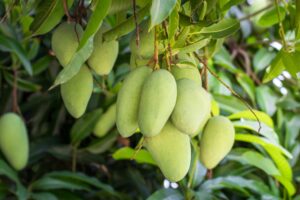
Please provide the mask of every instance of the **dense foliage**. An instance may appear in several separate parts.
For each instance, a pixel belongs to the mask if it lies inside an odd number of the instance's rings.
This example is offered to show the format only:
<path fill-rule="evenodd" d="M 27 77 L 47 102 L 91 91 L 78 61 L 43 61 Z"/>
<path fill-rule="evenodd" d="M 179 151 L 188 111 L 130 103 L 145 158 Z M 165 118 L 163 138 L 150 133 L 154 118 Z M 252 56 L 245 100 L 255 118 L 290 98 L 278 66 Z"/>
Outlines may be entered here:
<path fill-rule="evenodd" d="M 300 154 L 300 84 L 299 80 L 300 64 L 300 0 L 294 0 L 131 0 L 1 0 L 0 5 L 0 112 L 7 122 L 0 122 L 0 146 L 2 152 L 0 156 L 0 199 L 147 199 L 208 199 L 300 199 L 300 164 L 298 159 Z M 171 71 L 177 67 L 195 65 L 202 77 L 202 85 L 213 97 L 211 109 L 212 115 L 222 115 L 230 119 L 235 129 L 235 144 L 231 151 L 214 170 L 207 170 L 200 161 L 199 136 L 191 138 L 191 163 L 187 176 L 176 184 L 166 180 L 149 152 L 142 147 L 143 139 L 142 134 L 135 134 L 128 138 L 121 137 L 115 125 L 115 103 L 124 79 L 133 69 L 146 65 L 154 69 L 163 68 Z M 82 25 L 83 29 L 76 32 L 77 45 L 57 31 L 60 24 Z M 79 99 L 87 104 L 74 111 L 72 101 Z M 29 140 L 29 158 L 26 167 L 23 160 L 28 149 L 26 133 Z M 113 66 L 113 70 L 93 67 L 95 64 Z M 78 81 L 83 69 L 87 71 L 83 82 Z M 11 132 L 19 131 L 20 135 L 11 138 Z M 69 54 L 65 62 L 66 55 L 61 59 L 58 54 Z M 98 43 L 109 46 L 99 48 Z M 99 56 L 92 56 L 97 49 Z M 72 88 L 72 93 L 63 92 Z M 117 60 L 110 63 L 110 57 Z M 17 115 L 7 114 L 14 111 Z M 57 35 L 54 43 L 55 30 Z M 26 128 L 22 124 L 23 118 Z"/>

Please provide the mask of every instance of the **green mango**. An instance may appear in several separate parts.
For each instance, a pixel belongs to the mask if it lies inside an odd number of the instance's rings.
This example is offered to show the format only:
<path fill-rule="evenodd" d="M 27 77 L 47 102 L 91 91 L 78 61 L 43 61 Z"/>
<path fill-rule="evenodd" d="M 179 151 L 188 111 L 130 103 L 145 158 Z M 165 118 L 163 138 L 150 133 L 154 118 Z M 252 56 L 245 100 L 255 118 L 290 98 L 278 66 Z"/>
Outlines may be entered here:
<path fill-rule="evenodd" d="M 94 38 L 94 48 L 92 53 L 87 62 L 88 62 L 89 66 L 99 75 L 106 75 L 110 73 L 116 61 L 118 55 L 119 49 L 119 45 L 118 41 L 114 40 L 110 41 L 103 41 L 102 33 L 109 28 L 105 27 L 107 26 L 103 26 L 96 34 Z"/>
<path fill-rule="evenodd" d="M 142 89 L 144 83 L 146 78 L 151 74 L 152 70 L 151 68 L 143 66 L 135 69 L 131 72 L 129 74 L 126 78 L 118 94 L 117 101 L 117 122 L 116 120 L 117 127 L 120 133 L 124 137 L 128 137 L 135 133 L 138 127 L 138 112 L 141 95 Z"/>
<path fill-rule="evenodd" d="M 139 40 L 139 46 L 137 46 L 136 41 L 136 34 L 134 33 L 130 41 L 130 45 L 131 53 L 136 55 L 138 58 L 143 59 L 149 59 L 153 57 L 154 53 L 154 47 L 155 33 L 153 28 L 149 33 L 148 30 L 148 23 L 146 22 L 144 23 L 142 23 L 140 27 Z"/>
<path fill-rule="evenodd" d="M 230 151 L 233 146 L 234 142 L 235 134 L 234 126 L 230 120 L 223 116 L 216 116 L 209 119 L 204 129 L 200 142 L 200 159 L 204 166 L 210 169 L 214 168 Z"/>
<path fill-rule="evenodd" d="M 18 170 L 23 169 L 26 165 L 28 161 L 29 153 L 29 145 L 27 131 L 26 127 L 23 121 L 17 114 L 13 113 L 5 113 L 0 119 L 0 147 L 5 157 L 12 167 Z"/>
<path fill-rule="evenodd" d="M 171 73 L 172 73 L 176 80 L 181 80 L 179 79 L 186 78 L 195 81 L 197 84 L 201 86 L 202 84 L 202 82 L 200 74 L 197 68 L 192 66 L 186 66 L 182 67 L 174 66 L 171 69 Z"/>
<path fill-rule="evenodd" d="M 87 66 L 83 65 L 78 73 L 71 79 L 67 82 L 62 84 L 61 87 L 61 95 L 67 110 L 74 118 L 78 118 L 84 114 L 90 98 L 92 94 L 93 86 L 93 78 L 91 73 L 87 67 Z"/>
<path fill-rule="evenodd" d="M 116 104 L 112 104 L 108 109 L 100 118 L 96 124 L 94 128 L 94 135 L 98 137 L 102 137 L 106 135 L 108 132 L 108 131 L 112 129 L 116 123 Z"/>
<path fill-rule="evenodd" d="M 53 33 L 52 37 L 51 42 L 52 49 L 61 65 L 64 67 L 69 63 L 73 55 L 76 51 L 78 47 L 80 39 L 83 34 L 83 30 L 81 26 L 79 24 L 75 24 L 75 22 L 71 22 L 71 23 L 64 22 L 57 27 Z"/>
<path fill-rule="evenodd" d="M 191 161 L 191 150 L 190 141 L 189 137 L 181 132 L 177 129 L 168 121 L 159 134 L 153 137 L 145 137 L 144 144 L 146 148 L 150 153 L 157 164 L 166 178 L 173 182 L 181 181 L 187 173 L 189 169 Z"/>
<path fill-rule="evenodd" d="M 149 137 L 157 135 L 161 130 L 169 118 L 175 106 L 177 94 L 176 82 L 174 78 L 171 73 L 163 69 L 159 69 L 161 70 L 154 71 L 145 81 L 144 85 L 142 89 L 141 98 L 139 107 L 138 122 L 141 131 L 145 136 Z"/>
<path fill-rule="evenodd" d="M 171 116 L 171 120 L 175 127 L 181 131 L 189 135 L 193 135 L 199 128 L 203 121 L 207 120 L 207 116 L 211 116 L 210 115 L 211 102 L 209 94 L 198 84 L 192 80 L 183 78 L 177 81 L 177 97 L 176 104 Z"/>

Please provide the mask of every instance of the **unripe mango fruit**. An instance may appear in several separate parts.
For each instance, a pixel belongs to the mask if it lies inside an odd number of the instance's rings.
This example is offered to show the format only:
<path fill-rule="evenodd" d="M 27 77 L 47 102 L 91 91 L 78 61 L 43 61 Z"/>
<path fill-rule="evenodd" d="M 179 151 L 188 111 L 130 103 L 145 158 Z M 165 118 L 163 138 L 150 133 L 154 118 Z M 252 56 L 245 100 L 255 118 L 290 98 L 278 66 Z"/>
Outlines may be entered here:
<path fill-rule="evenodd" d="M 144 136 L 150 137 L 159 134 L 161 130 L 164 126 L 171 114 L 174 108 L 176 101 L 177 93 L 177 89 L 176 82 L 174 78 L 171 73 L 163 69 L 159 69 L 161 70 L 154 71 L 151 75 L 147 77 L 143 86 L 142 91 L 139 109 L 138 122 L 141 131 Z"/>
<path fill-rule="evenodd" d="M 84 65 L 83 65 L 78 73 L 71 79 L 67 82 L 62 84 L 61 87 L 61 95 L 67 110 L 74 118 L 78 118 L 83 115 L 85 111 L 92 93 L 93 87 L 93 78 L 91 73 L 88 68 Z"/>
<path fill-rule="evenodd" d="M 119 49 L 119 45 L 118 41 L 114 40 L 110 41 L 103 41 L 103 37 L 102 36 L 104 30 L 105 32 L 106 28 L 107 27 L 102 27 L 96 34 L 94 38 L 94 48 L 92 53 L 87 62 L 88 62 L 89 66 L 99 75 L 106 75 L 110 73 L 114 65 L 117 58 Z"/>
<path fill-rule="evenodd" d="M 207 118 L 210 114 L 211 102 L 209 94 L 198 84 L 194 81 L 189 79 L 184 79 L 177 80 L 177 97 L 176 104 L 171 116 L 172 123 L 174 124 L 176 128 L 185 133 L 189 135 L 193 135 L 199 128 L 199 127 Z"/>
<path fill-rule="evenodd" d="M 200 142 L 200 159 L 202 163 L 206 168 L 211 169 L 215 167 L 230 151 L 234 143 L 235 132 L 234 127 L 230 120 L 225 117 L 221 116 L 217 116 L 209 119 L 204 129 Z"/>
<path fill-rule="evenodd" d="M 57 27 L 53 33 L 52 37 L 51 42 L 52 49 L 61 65 L 64 67 L 69 63 L 73 55 L 76 51 L 78 47 L 80 39 L 83 34 L 83 30 L 81 26 L 79 24 L 75 24 L 74 22 L 70 23 L 64 22 Z"/>
<path fill-rule="evenodd" d="M 148 67 L 143 66 L 133 70 L 125 79 L 123 84 L 118 94 L 117 101 L 117 122 L 116 120 L 117 127 L 120 133 L 124 137 L 128 137 L 132 135 L 137 130 L 138 126 L 138 112 L 142 89 L 146 78 L 152 73 L 152 69 Z"/>
<path fill-rule="evenodd" d="M 3 115 L 0 119 L 0 147 L 5 157 L 13 168 L 17 170 L 19 170 L 23 169 L 26 165 L 28 161 L 29 151 L 29 145 L 27 131 L 26 127 L 23 121 L 17 114 L 13 113 L 8 113 Z"/>
<path fill-rule="evenodd" d="M 116 122 L 116 104 L 112 104 L 108 109 L 100 118 L 96 124 L 94 128 L 94 135 L 98 137 L 102 137 L 106 135 L 107 134 L 109 130 L 113 128 Z"/>
<path fill-rule="evenodd" d="M 194 81 L 201 86 L 202 84 L 202 82 L 200 74 L 197 68 L 192 66 L 187 66 L 183 67 L 173 66 L 171 70 L 171 72 L 177 81 L 183 78 L 186 78 Z"/>
<path fill-rule="evenodd" d="M 173 182 L 181 181 L 187 173 L 189 169 L 191 160 L 191 151 L 190 140 L 188 135 L 184 134 L 177 129 L 168 121 L 161 132 L 157 135 L 153 137 L 145 137 L 144 145 L 150 153 L 157 164 L 166 178 Z"/>

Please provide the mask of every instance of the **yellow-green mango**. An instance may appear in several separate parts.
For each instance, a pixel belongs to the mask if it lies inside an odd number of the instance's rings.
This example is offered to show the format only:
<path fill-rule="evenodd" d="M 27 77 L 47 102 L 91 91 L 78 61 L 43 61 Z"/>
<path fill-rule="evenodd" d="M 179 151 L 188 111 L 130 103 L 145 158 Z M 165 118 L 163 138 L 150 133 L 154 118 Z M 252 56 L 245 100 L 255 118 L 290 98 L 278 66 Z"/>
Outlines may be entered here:
<path fill-rule="evenodd" d="M 194 81 L 201 86 L 202 84 L 202 82 L 200 74 L 197 68 L 192 66 L 187 66 L 181 67 L 177 66 L 173 66 L 171 69 L 171 73 L 172 73 L 176 80 L 179 80 L 183 78 L 186 78 Z"/>
<path fill-rule="evenodd" d="M 139 46 L 137 46 L 136 41 L 136 34 L 134 33 L 131 39 L 130 44 L 131 53 L 136 55 L 136 56 L 144 59 L 148 58 L 148 59 L 152 57 L 154 54 L 154 45 L 155 33 L 153 28 L 149 33 L 148 30 L 147 22 L 145 23 L 144 23 L 140 26 L 139 41 Z"/>
<path fill-rule="evenodd" d="M 153 71 L 151 75 L 147 77 L 143 86 L 139 108 L 138 123 L 142 134 L 148 137 L 157 135 L 162 129 L 169 118 L 174 108 L 176 101 L 177 93 L 177 89 L 176 82 L 174 78 L 171 73 L 163 69 L 159 69 L 161 70 Z"/>
<path fill-rule="evenodd" d="M 202 163 L 206 168 L 211 169 L 215 167 L 230 151 L 234 143 L 235 132 L 233 124 L 230 120 L 223 116 L 216 116 L 209 119 L 204 129 L 200 142 L 200 158 Z"/>
<path fill-rule="evenodd" d="M 177 97 L 176 104 L 172 113 L 171 118 L 172 122 L 175 126 L 177 128 L 181 131 L 189 135 L 193 135 L 197 131 L 199 127 L 207 118 L 210 114 L 211 102 L 209 94 L 198 84 L 194 81 L 189 79 L 184 78 L 177 81 Z"/>
<path fill-rule="evenodd" d="M 141 95 L 142 89 L 144 83 L 146 78 L 151 74 L 152 70 L 151 68 L 143 66 L 135 69 L 131 72 L 129 74 L 125 79 L 123 84 L 118 94 L 117 101 L 117 120 L 116 122 L 118 130 L 123 137 L 128 137 L 135 133 L 138 127 L 138 112 Z"/>
<path fill-rule="evenodd" d="M 73 55 L 76 51 L 78 47 L 80 39 L 83 34 L 83 30 L 81 26 L 80 25 L 73 22 L 70 23 L 64 22 L 57 27 L 53 33 L 52 37 L 51 42 L 52 49 L 61 65 L 64 67 L 69 63 Z"/>
<path fill-rule="evenodd" d="M 16 170 L 20 170 L 24 168 L 26 165 L 28 161 L 29 151 L 29 145 L 27 131 L 26 127 L 23 121 L 17 114 L 13 113 L 8 113 L 3 115 L 0 119 L 0 147 L 5 157 L 12 167 L 16 169 Z"/>
<path fill-rule="evenodd" d="M 109 28 L 106 27 L 101 27 L 94 37 L 94 48 L 92 53 L 87 62 L 88 62 L 89 66 L 99 75 L 106 75 L 110 73 L 114 65 L 117 58 L 119 49 L 119 45 L 118 41 L 114 40 L 110 41 L 103 41 L 103 37 L 102 36 L 103 32 Z"/>
<path fill-rule="evenodd" d="M 85 111 L 92 93 L 93 87 L 93 78 L 91 73 L 88 68 L 84 65 L 85 66 L 82 66 L 79 72 L 71 79 L 67 82 L 62 84 L 61 87 L 61 93 L 65 106 L 68 111 L 74 118 L 78 118 L 83 115 Z"/>
<path fill-rule="evenodd" d="M 159 134 L 153 137 L 146 137 L 144 141 L 144 145 L 150 153 L 157 164 L 166 178 L 173 182 L 181 181 L 187 173 L 189 169 L 191 160 L 191 151 L 190 140 L 188 135 L 184 134 L 177 129 L 168 121 Z"/>
<path fill-rule="evenodd" d="M 112 129 L 116 123 L 116 104 L 112 104 L 108 109 L 100 118 L 96 124 L 94 128 L 94 135 L 98 137 L 102 137 L 106 135 L 108 132 L 108 131 Z"/>

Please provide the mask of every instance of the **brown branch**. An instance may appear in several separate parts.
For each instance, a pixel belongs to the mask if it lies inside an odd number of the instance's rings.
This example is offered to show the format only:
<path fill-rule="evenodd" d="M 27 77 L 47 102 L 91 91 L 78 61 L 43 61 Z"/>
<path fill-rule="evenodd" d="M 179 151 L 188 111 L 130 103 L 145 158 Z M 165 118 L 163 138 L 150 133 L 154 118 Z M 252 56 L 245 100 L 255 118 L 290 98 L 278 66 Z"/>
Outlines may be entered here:
<path fill-rule="evenodd" d="M 67 21 L 70 22 L 72 21 L 72 18 L 70 14 L 68 9 L 67 0 L 62 0 L 63 2 L 63 6 L 65 14 L 67 17 Z"/>
<path fill-rule="evenodd" d="M 158 60 L 159 62 L 158 57 L 158 26 L 155 26 L 154 35 L 154 53 L 153 57 L 154 63 L 154 70 L 159 69 Z"/>
<path fill-rule="evenodd" d="M 140 37 L 139 34 L 139 27 L 137 18 L 136 9 L 136 0 L 132 0 L 133 6 L 133 10 L 134 20 L 136 28 L 136 44 L 138 48 L 139 46 Z"/>
<path fill-rule="evenodd" d="M 208 90 L 208 78 L 207 67 L 208 69 L 207 64 L 207 58 L 205 58 L 207 57 L 203 58 L 202 62 L 203 66 L 203 70 L 204 82 L 204 88 L 207 92 Z"/>
<path fill-rule="evenodd" d="M 261 127 L 261 123 L 259 119 L 249 104 L 237 93 L 229 86 L 215 73 L 209 68 L 207 66 L 207 69 L 210 73 L 212 75 L 221 83 L 237 98 L 247 107 L 254 116 L 256 119 L 258 123 L 259 127 L 257 132 L 260 133 Z M 202 62 L 201 58 L 195 53 L 196 58 L 201 62 Z"/>
<path fill-rule="evenodd" d="M 212 169 L 208 169 L 207 172 L 206 176 L 207 176 L 208 179 L 212 179 L 213 177 L 213 173 Z"/>

